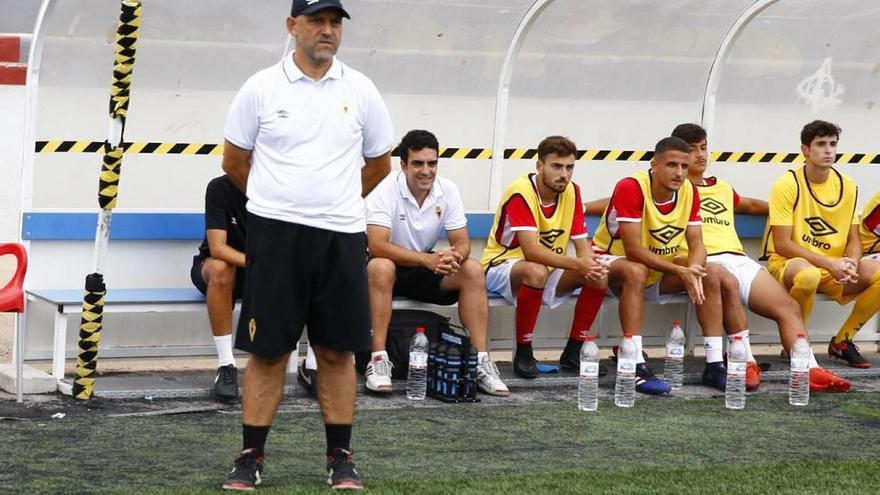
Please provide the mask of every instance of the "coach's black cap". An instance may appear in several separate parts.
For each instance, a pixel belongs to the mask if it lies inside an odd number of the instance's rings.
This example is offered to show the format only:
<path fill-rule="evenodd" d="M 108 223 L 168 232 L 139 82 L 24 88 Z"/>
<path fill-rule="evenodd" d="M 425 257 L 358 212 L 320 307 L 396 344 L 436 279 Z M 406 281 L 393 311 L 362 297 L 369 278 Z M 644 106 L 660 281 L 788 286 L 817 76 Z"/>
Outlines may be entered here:
<path fill-rule="evenodd" d="M 340 0 L 293 0 L 291 10 L 291 16 L 294 17 L 304 14 L 312 14 L 324 9 L 331 8 L 339 10 L 345 18 L 351 18 L 345 9 L 344 9 Z"/>

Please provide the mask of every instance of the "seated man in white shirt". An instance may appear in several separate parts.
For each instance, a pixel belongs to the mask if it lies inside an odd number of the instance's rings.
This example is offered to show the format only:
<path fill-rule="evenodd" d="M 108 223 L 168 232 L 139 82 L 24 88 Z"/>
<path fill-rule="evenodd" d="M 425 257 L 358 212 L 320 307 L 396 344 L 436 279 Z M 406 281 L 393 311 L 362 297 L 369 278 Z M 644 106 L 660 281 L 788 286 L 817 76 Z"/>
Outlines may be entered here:
<path fill-rule="evenodd" d="M 472 344 L 478 352 L 477 379 L 480 390 L 490 395 L 507 396 L 509 392 L 487 351 L 488 304 L 484 274 L 478 262 L 469 258 L 470 246 L 463 206 L 458 189 L 452 181 L 437 176 L 439 146 L 437 138 L 427 130 L 412 130 L 404 136 L 399 146 L 401 170 L 388 175 L 367 198 L 367 235 L 371 260 L 368 264 L 369 290 L 372 324 L 372 354 L 365 373 L 367 389 L 376 392 L 391 392 L 391 362 L 385 349 L 394 295 L 424 302 L 448 305 L 458 302 L 460 321 L 470 332 Z M 450 247 L 437 251 L 433 249 L 445 229 Z"/>

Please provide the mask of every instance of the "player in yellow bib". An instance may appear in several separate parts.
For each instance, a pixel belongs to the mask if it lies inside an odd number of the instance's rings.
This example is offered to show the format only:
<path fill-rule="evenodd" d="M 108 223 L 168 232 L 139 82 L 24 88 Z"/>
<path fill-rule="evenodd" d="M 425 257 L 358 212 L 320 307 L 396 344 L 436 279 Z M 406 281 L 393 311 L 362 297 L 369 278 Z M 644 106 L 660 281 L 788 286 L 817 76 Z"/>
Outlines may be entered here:
<path fill-rule="evenodd" d="M 501 295 L 516 307 L 516 350 L 513 362 L 514 374 L 526 378 L 537 378 L 539 371 L 532 349 L 533 333 L 542 303 L 552 308 L 562 304 L 576 289 L 582 288 L 576 304 L 568 343 L 560 358 L 560 366 L 566 371 L 580 371 L 579 350 L 604 298 L 607 268 L 598 262 L 591 249 L 585 223 L 579 188 L 572 180 L 577 150 L 573 142 L 562 136 L 549 136 L 539 144 L 536 172 L 524 175 L 514 181 L 505 192 L 499 205 L 481 262 L 486 274 L 487 289 Z M 568 254 L 569 242 L 575 246 L 575 257 Z"/>
<path fill-rule="evenodd" d="M 863 255 L 862 259 L 876 260 L 880 260 L 880 190 L 872 198 L 863 210 L 859 226 L 859 230 L 862 247 Z"/>
<path fill-rule="evenodd" d="M 689 143 L 691 160 L 687 177 L 699 190 L 703 241 L 707 254 L 707 262 L 720 265 L 736 278 L 732 288 L 722 281 L 722 291 L 733 292 L 723 295 L 724 324 L 730 344 L 736 336 L 741 336 L 747 350 L 747 388 L 754 391 L 760 384 L 760 369 L 755 360 L 749 344 L 748 322 L 744 306 L 761 316 L 774 320 L 777 324 L 781 342 L 785 350 L 791 349 L 799 333 L 806 332 L 798 305 L 764 267 L 746 255 L 736 230 L 734 213 L 765 216 L 768 212 L 768 204 L 761 200 L 739 196 L 729 183 L 715 177 L 706 177 L 708 161 L 706 131 L 697 124 L 678 125 L 671 134 Z M 849 382 L 820 367 L 811 352 L 810 387 L 812 391 L 845 391 L 851 387 Z M 687 244 L 683 243 L 683 252 L 687 251 Z"/>
<path fill-rule="evenodd" d="M 858 191 L 854 182 L 834 168 L 840 129 L 834 124 L 818 120 L 805 125 L 801 133 L 801 150 L 805 159 L 805 166 L 787 172 L 773 184 L 769 204 L 769 228 L 765 238 L 765 254 L 769 257 L 768 266 L 770 273 L 786 287 L 791 295 L 800 305 L 805 326 L 811 312 L 817 290 L 843 305 L 855 300 L 853 310 L 829 345 L 829 356 L 844 360 L 852 367 L 867 368 L 872 364 L 861 355 L 852 341 L 857 332 L 880 308 L 880 261 L 863 259 L 856 209 Z"/>
<path fill-rule="evenodd" d="M 703 375 L 703 383 L 724 391 L 726 387 L 726 373 L 722 352 L 723 332 L 720 276 L 728 276 L 719 265 L 705 264 L 706 255 L 702 239 L 698 191 L 686 178 L 690 160 L 688 144 L 679 138 L 667 137 L 657 143 L 649 172 L 639 172 L 618 182 L 594 238 L 594 248 L 609 264 L 609 288 L 620 298 L 619 315 L 622 329 L 633 334 L 638 352 L 637 374 L 641 380 L 647 376 L 653 378 L 637 389 L 645 393 L 668 393 L 668 385 L 653 377 L 641 354 L 641 337 L 644 320 L 644 299 L 662 303 L 669 301 L 670 295 L 686 292 L 695 304 L 697 316 L 707 342 L 706 365 Z M 676 263 L 679 247 L 684 238 L 690 246 L 687 260 Z"/>

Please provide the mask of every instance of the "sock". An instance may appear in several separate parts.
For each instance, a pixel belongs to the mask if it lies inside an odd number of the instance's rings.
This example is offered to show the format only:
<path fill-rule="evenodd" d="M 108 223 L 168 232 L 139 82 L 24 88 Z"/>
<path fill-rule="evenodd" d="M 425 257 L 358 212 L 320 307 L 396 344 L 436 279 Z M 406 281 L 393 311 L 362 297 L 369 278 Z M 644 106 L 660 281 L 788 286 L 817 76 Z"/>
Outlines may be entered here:
<path fill-rule="evenodd" d="M 605 289 L 585 288 L 582 288 L 574 310 L 574 316 L 570 332 L 570 338 L 583 342 L 587 336 L 590 329 L 601 307 L 606 292 Z"/>
<path fill-rule="evenodd" d="M 815 299 L 816 292 L 821 279 L 821 273 L 819 269 L 814 267 L 810 267 L 802 270 L 795 275 L 793 279 L 793 284 L 789 292 L 790 296 L 798 303 L 801 309 L 802 317 L 805 328 L 807 325 L 808 319 L 811 313 Z"/>
<path fill-rule="evenodd" d="M 645 363 L 644 355 L 643 354 L 642 335 L 632 335 L 632 339 L 636 346 L 637 364 Z"/>
<path fill-rule="evenodd" d="M 530 345 L 533 339 L 533 334 L 538 315 L 541 305 L 543 293 L 543 289 L 534 288 L 523 284 L 520 288 L 517 294 L 517 300 L 515 312 L 516 328 L 516 337 L 517 343 Z"/>
<path fill-rule="evenodd" d="M 384 360 L 388 360 L 389 358 L 387 353 L 388 352 L 384 350 L 382 351 L 372 352 L 371 355 L 371 360 L 376 360 L 375 358 L 379 356 L 381 356 Z"/>
<path fill-rule="evenodd" d="M 305 368 L 313 370 L 317 370 L 317 364 L 315 355 L 312 346 L 308 344 L 307 349 L 307 353 L 305 361 Z"/>
<path fill-rule="evenodd" d="M 255 449 L 260 457 L 264 456 L 264 451 L 266 440 L 270 427 L 271 426 L 251 426 L 243 423 L 243 450 L 246 450 L 251 448 Z"/>
<path fill-rule="evenodd" d="M 704 342 L 705 358 L 707 363 L 723 362 L 723 337 L 718 336 L 716 337 L 704 337 Z"/>
<path fill-rule="evenodd" d="M 515 356 L 520 355 L 533 356 L 533 351 L 531 343 L 524 344 L 517 342 L 516 345 Z"/>
<path fill-rule="evenodd" d="M 811 348 L 810 350 L 810 362 L 809 367 L 810 369 L 815 368 L 819 368 L 819 366 L 816 360 L 813 352 Z"/>
<path fill-rule="evenodd" d="M 327 446 L 326 452 L 329 457 L 336 449 L 344 449 L 351 452 L 350 443 L 352 428 L 352 424 L 325 424 L 325 430 Z"/>
<path fill-rule="evenodd" d="M 750 330 L 746 329 L 734 334 L 729 334 L 727 337 L 728 346 L 732 345 L 732 344 L 737 336 L 741 337 L 747 352 L 747 362 L 756 362 L 751 349 L 750 344 L 749 335 L 749 331 Z"/>
<path fill-rule="evenodd" d="M 233 354 L 232 334 L 221 336 L 214 336 L 214 341 L 218 357 L 218 367 L 226 366 L 231 364 L 234 365 L 236 364 Z"/>
<path fill-rule="evenodd" d="M 477 362 L 480 363 L 484 362 L 484 360 L 489 360 L 489 357 L 488 352 L 478 352 L 477 355 Z"/>
<path fill-rule="evenodd" d="M 832 341 L 838 343 L 843 340 L 852 340 L 860 328 L 875 314 L 880 310 L 880 270 L 878 270 L 871 276 L 870 285 L 856 298 L 852 311 Z"/>

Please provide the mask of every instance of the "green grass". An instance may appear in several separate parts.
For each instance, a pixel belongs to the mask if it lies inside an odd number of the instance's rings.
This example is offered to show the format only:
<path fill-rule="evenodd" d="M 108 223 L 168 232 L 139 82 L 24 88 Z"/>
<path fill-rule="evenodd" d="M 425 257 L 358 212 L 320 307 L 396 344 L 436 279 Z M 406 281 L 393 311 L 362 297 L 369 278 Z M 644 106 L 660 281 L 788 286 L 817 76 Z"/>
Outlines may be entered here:
<path fill-rule="evenodd" d="M 766 493 L 880 493 L 880 394 L 815 395 L 806 409 L 789 407 L 785 395 L 751 395 L 745 411 L 726 411 L 720 399 L 640 400 L 632 410 L 620 410 L 603 401 L 597 413 L 580 413 L 572 402 L 543 405 L 501 406 L 458 405 L 359 412 L 356 422 L 354 444 L 358 466 L 371 493 Z M 215 493 L 240 445 L 240 418 L 234 414 L 195 414 L 191 415 L 120 418 L 74 416 L 73 420 L 0 423 L 0 457 L 5 461 L 0 476 L 0 493 Z M 279 414 L 267 445 L 268 461 L 262 493 L 325 493 L 323 462 L 324 437 L 317 412 L 291 412 Z"/>

